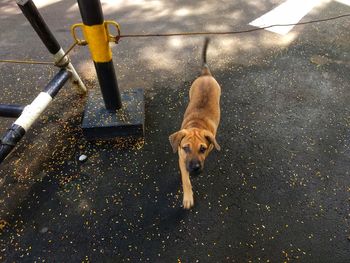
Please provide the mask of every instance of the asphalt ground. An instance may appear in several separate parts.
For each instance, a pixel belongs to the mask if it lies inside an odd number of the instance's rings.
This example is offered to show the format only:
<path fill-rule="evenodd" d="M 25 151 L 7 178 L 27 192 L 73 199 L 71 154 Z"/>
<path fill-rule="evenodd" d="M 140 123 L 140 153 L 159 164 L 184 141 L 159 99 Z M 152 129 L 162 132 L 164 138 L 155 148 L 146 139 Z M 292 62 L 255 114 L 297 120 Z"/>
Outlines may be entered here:
<path fill-rule="evenodd" d="M 213 37 L 208 52 L 208 62 L 214 75 L 222 87 L 222 117 L 217 138 L 222 150 L 211 154 L 202 175 L 192 179 L 196 207 L 187 212 L 181 208 L 182 194 L 176 155 L 172 153 L 167 137 L 179 128 L 188 99 L 188 88 L 199 72 L 202 37 L 188 37 L 137 39 L 125 39 L 112 48 L 120 89 L 145 88 L 146 128 L 145 137 L 90 142 L 85 140 L 80 127 L 85 98 L 67 85 L 2 166 L 0 173 L 0 261 L 5 262 L 283 262 L 348 262 L 350 256 L 349 209 L 350 196 L 349 159 L 350 94 L 349 59 L 350 44 L 349 18 L 295 28 L 285 37 L 264 31 L 241 35 Z M 224 1 L 218 2 L 184 1 L 118 1 L 103 4 L 106 18 L 117 20 L 125 33 L 245 29 L 250 21 L 270 10 L 283 1 Z M 12 1 L 2 1 L 0 7 L 1 18 L 0 53 L 2 58 L 23 58 L 50 61 L 50 57 Z M 3 103 L 29 104 L 55 73 L 57 69 L 46 66 L 31 66 L 0 64 L 0 96 Z M 68 47 L 71 42 L 69 26 L 81 20 L 74 1 L 57 1 L 39 9 L 63 47 Z M 71 58 L 89 89 L 97 89 L 96 76 L 86 48 L 75 48 Z M 306 16 L 302 21 L 350 13 L 350 7 L 335 1 L 326 1 Z M 1 119 L 0 131 L 4 133 L 13 120 Z M 77 160 L 82 153 L 89 158 L 83 164 Z"/>

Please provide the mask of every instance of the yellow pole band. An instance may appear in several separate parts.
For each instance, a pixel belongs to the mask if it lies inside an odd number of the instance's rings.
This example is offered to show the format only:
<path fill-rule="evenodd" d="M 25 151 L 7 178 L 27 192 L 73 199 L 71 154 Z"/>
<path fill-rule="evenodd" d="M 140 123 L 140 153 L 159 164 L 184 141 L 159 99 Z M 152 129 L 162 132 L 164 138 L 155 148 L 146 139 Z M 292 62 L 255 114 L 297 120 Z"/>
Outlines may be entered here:
<path fill-rule="evenodd" d="M 84 37 L 88 44 L 92 58 L 95 62 L 108 62 L 112 60 L 112 54 L 111 50 L 109 46 L 109 40 L 105 25 L 101 24 L 102 25 L 96 25 L 90 26 L 84 25 L 83 28 Z"/>

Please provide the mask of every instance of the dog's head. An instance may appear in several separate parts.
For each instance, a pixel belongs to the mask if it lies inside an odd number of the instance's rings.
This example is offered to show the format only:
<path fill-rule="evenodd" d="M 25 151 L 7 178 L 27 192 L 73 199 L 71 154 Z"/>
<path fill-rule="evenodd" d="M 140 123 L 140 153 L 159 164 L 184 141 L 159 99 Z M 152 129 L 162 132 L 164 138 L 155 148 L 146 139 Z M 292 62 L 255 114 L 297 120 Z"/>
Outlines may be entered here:
<path fill-rule="evenodd" d="M 218 150 L 220 150 L 220 147 L 215 138 L 213 134 L 207 130 L 193 128 L 191 129 L 183 129 L 170 135 L 169 140 L 174 152 L 179 151 L 180 160 L 184 160 L 186 168 L 189 173 L 194 175 L 198 174 L 202 171 L 204 166 L 204 162 L 206 158 L 210 152 L 214 147 Z"/>

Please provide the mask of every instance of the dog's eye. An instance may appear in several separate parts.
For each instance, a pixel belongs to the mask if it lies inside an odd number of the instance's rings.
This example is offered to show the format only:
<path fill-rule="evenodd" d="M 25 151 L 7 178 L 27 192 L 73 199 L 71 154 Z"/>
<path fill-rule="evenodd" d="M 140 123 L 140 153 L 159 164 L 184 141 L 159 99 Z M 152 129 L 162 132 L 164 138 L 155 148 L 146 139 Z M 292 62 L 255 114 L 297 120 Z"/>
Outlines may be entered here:
<path fill-rule="evenodd" d="M 206 153 L 204 152 L 208 149 L 204 146 L 200 146 L 199 152 L 202 153 Z"/>
<path fill-rule="evenodd" d="M 191 152 L 190 151 L 190 147 L 189 146 L 185 146 L 181 148 L 187 153 Z"/>

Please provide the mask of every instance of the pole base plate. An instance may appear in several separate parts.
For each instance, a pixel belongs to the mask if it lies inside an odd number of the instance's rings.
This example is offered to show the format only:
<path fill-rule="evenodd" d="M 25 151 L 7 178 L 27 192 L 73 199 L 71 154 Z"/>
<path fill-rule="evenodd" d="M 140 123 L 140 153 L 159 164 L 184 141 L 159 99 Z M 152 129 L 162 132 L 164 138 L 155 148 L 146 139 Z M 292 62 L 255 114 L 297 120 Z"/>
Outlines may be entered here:
<path fill-rule="evenodd" d="M 119 137 L 131 136 L 140 137 L 144 136 L 144 118 L 145 114 L 144 107 L 144 93 L 143 89 L 139 88 L 138 89 L 128 90 L 121 92 L 122 109 L 112 112 L 106 110 L 101 93 L 97 90 L 90 91 L 83 115 L 82 126 L 83 133 L 87 140 L 104 140 Z"/>

